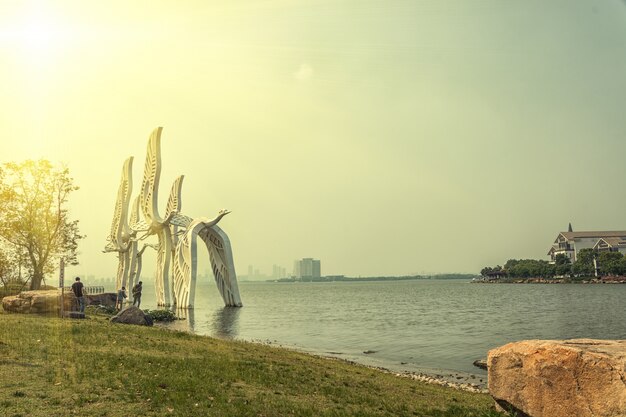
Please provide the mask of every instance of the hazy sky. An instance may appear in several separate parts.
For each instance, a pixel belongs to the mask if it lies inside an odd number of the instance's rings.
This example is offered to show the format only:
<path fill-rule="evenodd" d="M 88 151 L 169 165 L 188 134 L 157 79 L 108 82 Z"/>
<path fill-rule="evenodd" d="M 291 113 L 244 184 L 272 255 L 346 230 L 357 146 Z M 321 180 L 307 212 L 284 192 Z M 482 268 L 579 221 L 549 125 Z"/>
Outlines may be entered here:
<path fill-rule="evenodd" d="M 133 155 L 135 193 L 141 181 L 148 136 L 155 127 L 162 126 L 161 212 L 174 177 L 184 173 L 183 212 L 190 216 L 214 216 L 221 207 L 233 211 L 219 225 L 230 235 L 237 272 L 246 274 L 249 263 L 269 274 L 274 263 L 291 270 L 295 258 L 321 258 L 322 273 L 358 276 L 445 272 L 474 272 L 513 257 L 544 259 L 552 241 L 571 221 L 575 230 L 625 230 L 626 221 L 626 5 L 620 0 L 534 0 L 154 1 L 5 1 L 0 1 L 0 162 L 45 158 L 66 164 L 81 189 L 72 196 L 70 211 L 88 237 L 80 244 L 80 265 L 67 273 L 113 277 L 117 263 L 114 255 L 101 253 L 110 227 L 123 160 Z M 154 253 L 144 262 L 146 274 L 153 270 Z"/>

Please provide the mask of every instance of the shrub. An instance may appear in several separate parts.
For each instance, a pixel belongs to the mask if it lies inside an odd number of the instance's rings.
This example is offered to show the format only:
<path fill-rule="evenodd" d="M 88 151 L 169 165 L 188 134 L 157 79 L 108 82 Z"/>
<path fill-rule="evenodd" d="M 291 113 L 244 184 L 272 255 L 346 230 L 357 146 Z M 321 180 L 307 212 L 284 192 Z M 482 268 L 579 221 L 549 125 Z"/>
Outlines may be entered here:
<path fill-rule="evenodd" d="M 147 315 L 152 318 L 153 321 L 160 321 L 165 322 L 177 320 L 179 318 L 170 310 L 151 310 L 147 309 L 143 311 Z"/>
<path fill-rule="evenodd" d="M 112 316 L 118 313 L 116 308 L 112 306 L 98 305 L 87 305 L 85 308 L 85 312 L 86 314 L 95 315 L 99 315 Z"/>

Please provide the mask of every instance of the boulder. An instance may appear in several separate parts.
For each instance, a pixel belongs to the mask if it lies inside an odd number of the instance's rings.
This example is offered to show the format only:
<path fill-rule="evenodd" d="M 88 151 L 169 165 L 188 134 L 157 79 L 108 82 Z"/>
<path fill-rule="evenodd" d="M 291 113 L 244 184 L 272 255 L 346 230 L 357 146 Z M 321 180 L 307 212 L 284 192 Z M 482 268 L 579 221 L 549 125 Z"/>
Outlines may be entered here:
<path fill-rule="evenodd" d="M 14 313 L 59 314 L 60 310 L 61 291 L 57 289 L 52 290 L 44 290 L 24 291 L 17 295 L 2 298 L 2 306 L 5 311 Z M 103 294 L 85 295 L 85 305 L 96 305 L 115 306 L 116 297 L 116 293 L 101 293 Z M 65 291 L 63 299 L 64 311 L 78 311 L 78 302 L 72 291 Z"/>
<path fill-rule="evenodd" d="M 152 326 L 153 322 L 151 317 L 146 315 L 140 308 L 133 306 L 127 308 L 122 310 L 116 315 L 110 318 L 111 322 L 115 323 L 130 324 Z"/>
<path fill-rule="evenodd" d="M 511 343 L 488 352 L 488 385 L 490 394 L 503 409 L 514 411 L 523 416 L 536 417 L 605 417 L 626 416 L 626 340 L 608 340 L 575 339 L 571 340 L 531 340 Z"/>
<path fill-rule="evenodd" d="M 101 305 L 111 307 L 115 307 L 116 303 L 116 293 L 102 293 L 100 294 L 91 294 L 85 296 L 86 300 L 86 305 Z M 73 292 L 72 295 L 73 298 Z"/>
<path fill-rule="evenodd" d="M 57 314 L 59 314 L 60 296 L 60 292 L 57 290 L 42 290 L 40 291 L 24 291 L 17 295 L 5 297 L 2 300 L 3 309 L 8 312 L 19 313 Z"/>
<path fill-rule="evenodd" d="M 479 359 L 474 361 L 473 364 L 475 366 L 481 369 L 486 370 L 487 370 L 487 360 L 486 358 L 484 359 Z"/>

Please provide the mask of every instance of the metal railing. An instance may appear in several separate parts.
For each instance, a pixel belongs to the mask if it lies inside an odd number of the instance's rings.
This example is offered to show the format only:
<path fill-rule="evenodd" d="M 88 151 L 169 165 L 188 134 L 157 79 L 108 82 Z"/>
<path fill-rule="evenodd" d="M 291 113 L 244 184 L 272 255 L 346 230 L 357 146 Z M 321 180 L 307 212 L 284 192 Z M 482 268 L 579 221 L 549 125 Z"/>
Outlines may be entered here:
<path fill-rule="evenodd" d="M 83 293 L 89 295 L 101 294 L 105 292 L 105 290 L 104 286 L 84 286 L 83 289 Z M 64 287 L 64 291 L 66 292 L 70 292 L 72 291 L 71 287 Z"/>

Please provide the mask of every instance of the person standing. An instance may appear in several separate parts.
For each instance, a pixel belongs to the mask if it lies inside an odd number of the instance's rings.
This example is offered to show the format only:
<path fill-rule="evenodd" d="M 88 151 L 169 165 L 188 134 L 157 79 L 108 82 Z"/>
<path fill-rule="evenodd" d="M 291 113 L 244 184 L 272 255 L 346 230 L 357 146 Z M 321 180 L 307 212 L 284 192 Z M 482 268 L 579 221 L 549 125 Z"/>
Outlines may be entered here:
<path fill-rule="evenodd" d="M 74 282 L 71 287 L 72 290 L 77 299 L 79 307 L 79 311 L 84 314 L 85 306 L 85 301 L 83 291 L 83 284 L 80 280 L 80 277 L 76 277 Z"/>
<path fill-rule="evenodd" d="M 137 305 L 138 309 L 140 307 L 142 290 L 142 281 L 139 281 L 138 283 L 134 285 L 132 289 L 133 301 L 133 306 Z"/>
<path fill-rule="evenodd" d="M 123 305 L 124 299 L 128 298 L 127 297 L 125 287 L 122 287 L 118 292 L 117 294 L 116 309 L 121 310 Z"/>

